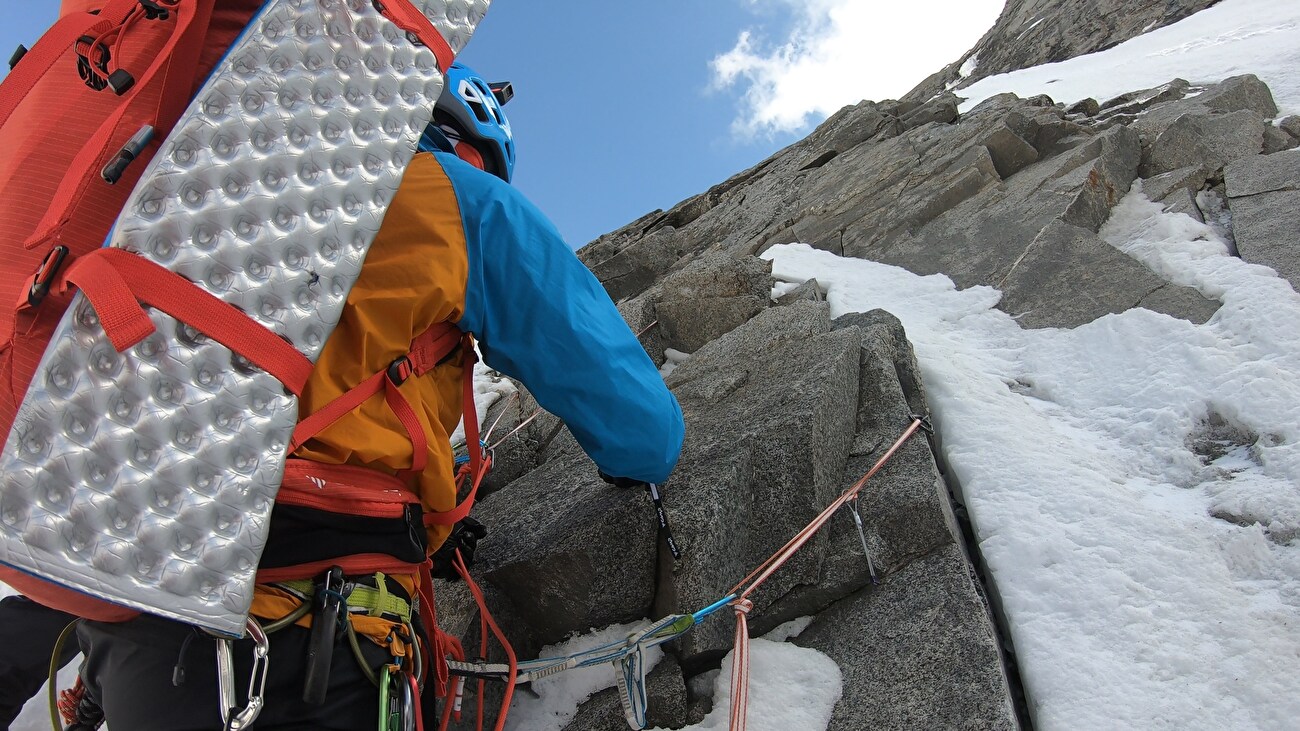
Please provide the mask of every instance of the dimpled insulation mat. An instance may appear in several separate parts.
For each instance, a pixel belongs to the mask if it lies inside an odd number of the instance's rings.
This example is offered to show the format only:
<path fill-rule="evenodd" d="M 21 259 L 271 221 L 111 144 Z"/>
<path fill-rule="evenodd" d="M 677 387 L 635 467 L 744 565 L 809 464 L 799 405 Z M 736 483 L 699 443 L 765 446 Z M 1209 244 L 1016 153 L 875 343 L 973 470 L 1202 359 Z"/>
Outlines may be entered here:
<path fill-rule="evenodd" d="M 0 561 L 96 597 L 241 637 L 273 501 L 281 481 L 286 447 L 297 419 L 297 401 L 278 381 L 171 316 L 148 310 L 157 332 L 122 354 L 114 351 L 88 302 L 78 294 L 53 337 L 0 456 Z M 380 15 L 370 0 L 270 0 L 210 78 L 143 174 L 107 244 L 129 250 L 183 275 L 288 340 L 314 362 L 336 321 L 443 85 L 434 55 Z M 490 0 L 414 0 L 457 53 L 486 11 Z"/>

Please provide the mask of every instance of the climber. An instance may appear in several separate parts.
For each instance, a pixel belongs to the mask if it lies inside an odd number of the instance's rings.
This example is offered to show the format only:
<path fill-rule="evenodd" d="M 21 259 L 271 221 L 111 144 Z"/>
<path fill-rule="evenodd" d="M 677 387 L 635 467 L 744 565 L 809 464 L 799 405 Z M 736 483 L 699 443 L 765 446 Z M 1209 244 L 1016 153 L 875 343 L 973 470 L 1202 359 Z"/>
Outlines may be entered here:
<path fill-rule="evenodd" d="M 601 286 L 543 215 L 509 184 L 515 163 L 513 135 L 500 105 L 512 93 L 508 86 L 486 84 L 465 66 L 453 65 L 422 148 L 412 160 L 298 404 L 301 417 L 318 414 L 376 375 L 384 377 L 409 408 L 399 416 L 387 397 L 365 399 L 292 448 L 284 484 L 310 474 L 324 508 L 277 503 L 260 568 L 271 573 L 284 567 L 318 566 L 309 580 L 259 582 L 251 612 L 273 630 L 263 709 L 256 728 L 356 729 L 373 726 L 380 698 L 370 678 L 388 664 L 420 665 L 415 657 L 434 628 L 422 625 L 414 598 L 428 586 L 419 574 L 333 569 L 336 565 L 359 566 L 375 555 L 415 566 L 454 535 L 463 547 L 483 536 L 470 524 L 444 525 L 427 518 L 453 513 L 457 499 L 450 435 L 463 411 L 462 379 L 473 345 L 467 340 L 446 358 L 414 367 L 417 337 L 443 322 L 475 337 L 487 365 L 522 382 L 544 408 L 561 418 L 604 476 L 623 484 L 664 483 L 677 461 L 684 429 L 681 411 L 653 365 Z M 217 704 L 216 642 L 188 625 L 150 615 L 131 617 L 85 617 L 77 629 L 84 697 L 102 710 L 111 729 L 212 728 L 223 712 Z M 360 506 L 404 490 L 419 497 L 414 512 L 363 514 Z M 234 669 L 242 693 L 250 673 L 251 641 L 235 642 Z M 341 597 L 351 621 L 335 623 Z"/>

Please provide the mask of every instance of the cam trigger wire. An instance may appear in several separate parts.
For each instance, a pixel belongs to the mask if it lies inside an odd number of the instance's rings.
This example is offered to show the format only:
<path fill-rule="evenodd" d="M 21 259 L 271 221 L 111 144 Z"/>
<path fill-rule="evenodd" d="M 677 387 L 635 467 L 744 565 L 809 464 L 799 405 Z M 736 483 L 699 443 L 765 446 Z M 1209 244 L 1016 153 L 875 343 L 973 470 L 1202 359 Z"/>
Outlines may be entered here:
<path fill-rule="evenodd" d="M 862 545 L 872 583 L 874 585 L 878 585 L 879 583 L 865 534 L 864 524 L 858 508 L 859 500 L 856 494 L 851 500 L 845 503 L 845 507 L 849 510 L 858 532 Z"/>

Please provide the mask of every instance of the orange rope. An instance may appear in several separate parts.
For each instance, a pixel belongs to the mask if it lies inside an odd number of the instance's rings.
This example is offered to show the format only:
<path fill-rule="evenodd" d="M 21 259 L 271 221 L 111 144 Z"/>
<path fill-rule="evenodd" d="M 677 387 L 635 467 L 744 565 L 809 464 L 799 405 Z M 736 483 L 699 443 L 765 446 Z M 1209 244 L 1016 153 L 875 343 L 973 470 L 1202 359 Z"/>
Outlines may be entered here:
<path fill-rule="evenodd" d="M 735 609 L 736 616 L 735 649 L 733 654 L 731 688 L 730 729 L 734 731 L 745 731 L 747 719 L 747 706 L 749 662 L 749 651 L 747 616 L 754 606 L 749 599 L 739 598 L 730 603 Z"/>
<path fill-rule="evenodd" d="M 488 447 L 489 451 L 493 451 L 509 438 L 524 428 L 542 413 L 542 409 L 539 408 L 531 415 L 519 424 L 495 443 Z"/>
<path fill-rule="evenodd" d="M 817 516 L 814 520 L 781 548 L 728 592 L 743 598 L 750 594 L 779 568 L 822 527 L 837 510 L 850 500 L 856 497 L 869 479 L 874 476 L 897 451 L 922 425 L 922 420 L 916 417 L 902 435 L 862 478 L 842 494 Z M 740 591 L 751 579 L 755 579 L 744 591 Z"/>
<path fill-rule="evenodd" d="M 515 399 L 519 397 L 519 391 L 517 390 L 509 395 L 502 406 L 501 412 L 480 439 L 485 443 L 489 441 L 492 433 L 503 418 L 507 411 L 506 407 L 511 399 Z"/>
<path fill-rule="evenodd" d="M 889 449 L 864 476 L 835 500 L 793 538 L 727 593 L 736 597 L 730 604 L 735 610 L 737 619 L 732 667 L 730 731 L 744 731 L 747 717 L 748 676 L 749 670 L 749 642 L 747 617 L 754 604 L 747 597 L 793 556 L 830 518 L 839 508 L 857 497 L 863 487 L 922 425 L 922 418 L 914 417 L 911 424 Z"/>

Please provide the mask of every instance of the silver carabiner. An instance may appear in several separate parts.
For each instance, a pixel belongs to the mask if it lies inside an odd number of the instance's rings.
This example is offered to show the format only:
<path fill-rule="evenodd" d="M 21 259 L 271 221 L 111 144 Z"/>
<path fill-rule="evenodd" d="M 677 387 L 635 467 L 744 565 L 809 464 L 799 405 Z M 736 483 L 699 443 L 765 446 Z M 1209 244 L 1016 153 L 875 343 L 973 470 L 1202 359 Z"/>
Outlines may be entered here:
<path fill-rule="evenodd" d="M 217 669 L 219 684 L 219 702 L 224 728 L 228 731 L 240 731 L 249 727 L 260 713 L 264 705 L 264 696 L 269 664 L 269 639 L 256 619 L 250 616 L 246 623 L 247 633 L 255 642 L 253 663 L 250 674 L 247 705 L 236 713 L 235 682 L 231 640 L 223 638 L 217 642 Z"/>
<path fill-rule="evenodd" d="M 402 689 L 401 701 L 402 709 L 401 713 L 402 721 L 402 731 L 416 731 L 416 713 L 414 693 L 412 686 L 413 676 L 410 676 L 405 673 L 400 673 Z"/>

